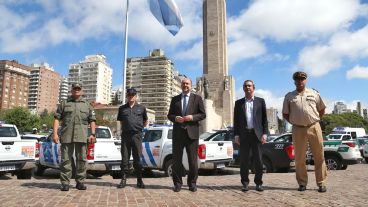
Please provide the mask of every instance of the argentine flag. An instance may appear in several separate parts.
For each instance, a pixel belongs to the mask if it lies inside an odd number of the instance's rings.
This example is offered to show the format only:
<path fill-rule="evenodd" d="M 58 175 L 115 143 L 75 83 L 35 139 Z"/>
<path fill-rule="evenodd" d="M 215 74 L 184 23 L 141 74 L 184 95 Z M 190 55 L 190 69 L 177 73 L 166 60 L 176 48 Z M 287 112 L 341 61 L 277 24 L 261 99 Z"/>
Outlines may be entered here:
<path fill-rule="evenodd" d="M 176 35 L 180 29 L 183 25 L 183 21 L 180 13 L 174 0 L 149 0 L 150 4 L 150 9 L 152 13 L 155 17 L 172 35 Z"/>

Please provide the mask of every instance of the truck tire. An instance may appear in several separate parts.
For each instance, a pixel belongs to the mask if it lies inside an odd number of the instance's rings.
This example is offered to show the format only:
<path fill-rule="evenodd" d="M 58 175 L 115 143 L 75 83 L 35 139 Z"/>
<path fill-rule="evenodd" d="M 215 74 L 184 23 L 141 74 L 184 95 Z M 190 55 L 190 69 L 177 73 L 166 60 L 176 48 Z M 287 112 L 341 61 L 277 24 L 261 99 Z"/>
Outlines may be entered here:
<path fill-rule="evenodd" d="M 32 169 L 28 170 L 24 170 L 20 171 L 17 175 L 17 179 L 31 179 L 32 173 Z"/>
<path fill-rule="evenodd" d="M 121 179 L 122 177 L 122 176 L 121 172 L 115 172 L 111 173 L 112 178 L 115 179 Z"/>
<path fill-rule="evenodd" d="M 96 178 L 102 177 L 102 176 L 106 174 L 105 172 L 90 172 L 88 173 Z"/>
<path fill-rule="evenodd" d="M 266 158 L 264 158 L 263 161 L 263 169 L 264 173 L 273 173 L 273 169 L 272 164 L 270 160 Z"/>
<path fill-rule="evenodd" d="M 342 164 L 341 160 L 337 157 L 332 155 L 329 155 L 325 157 L 325 159 L 327 170 L 340 170 L 342 168 Z"/>
<path fill-rule="evenodd" d="M 341 170 L 346 170 L 348 166 L 347 164 L 343 164 L 341 168 Z"/>
<path fill-rule="evenodd" d="M 368 157 L 363 158 L 365 159 L 366 164 L 368 164 Z"/>
<path fill-rule="evenodd" d="M 172 177 L 172 166 L 174 162 L 174 161 L 173 159 L 169 159 L 169 160 L 165 162 L 164 167 L 164 171 L 166 176 L 168 177 Z"/>
<path fill-rule="evenodd" d="M 46 167 L 43 166 L 39 164 L 37 164 L 35 170 L 35 175 L 40 176 L 42 176 L 43 175 L 45 170 L 46 170 Z"/>

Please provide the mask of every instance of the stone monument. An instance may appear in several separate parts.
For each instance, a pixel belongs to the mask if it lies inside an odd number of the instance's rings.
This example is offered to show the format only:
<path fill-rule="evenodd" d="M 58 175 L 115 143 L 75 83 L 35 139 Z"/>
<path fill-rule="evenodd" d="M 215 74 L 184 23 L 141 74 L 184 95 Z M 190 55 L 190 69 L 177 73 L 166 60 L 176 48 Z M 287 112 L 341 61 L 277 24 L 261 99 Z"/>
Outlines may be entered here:
<path fill-rule="evenodd" d="M 202 124 L 202 128 L 201 132 L 204 132 L 222 128 L 233 125 L 233 111 L 235 100 L 235 82 L 233 77 L 228 74 L 227 47 L 226 16 L 226 4 L 225 0 L 203 0 L 203 76 L 198 78 L 197 79 L 197 93 L 203 97 L 207 117 Z"/>

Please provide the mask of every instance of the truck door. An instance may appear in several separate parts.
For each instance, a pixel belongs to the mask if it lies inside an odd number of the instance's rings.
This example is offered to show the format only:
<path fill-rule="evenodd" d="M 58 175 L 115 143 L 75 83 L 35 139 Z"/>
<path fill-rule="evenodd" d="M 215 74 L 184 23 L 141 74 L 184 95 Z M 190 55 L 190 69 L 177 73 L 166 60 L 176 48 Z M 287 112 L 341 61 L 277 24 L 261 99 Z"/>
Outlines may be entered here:
<path fill-rule="evenodd" d="M 142 152 L 141 159 L 143 166 L 148 167 L 156 168 L 161 165 L 160 160 L 160 156 L 162 151 L 161 146 L 162 148 L 162 142 L 163 130 L 161 129 L 151 129 L 153 130 L 148 130 L 145 134 L 142 141 Z"/>

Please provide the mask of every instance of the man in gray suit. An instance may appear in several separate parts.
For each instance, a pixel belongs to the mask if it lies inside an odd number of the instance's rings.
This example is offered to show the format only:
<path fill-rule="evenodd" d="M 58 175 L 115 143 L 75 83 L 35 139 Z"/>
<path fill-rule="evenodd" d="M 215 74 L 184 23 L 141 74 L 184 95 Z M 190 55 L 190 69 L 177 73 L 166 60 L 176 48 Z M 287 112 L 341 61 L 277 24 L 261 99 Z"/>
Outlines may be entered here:
<path fill-rule="evenodd" d="M 266 108 L 265 102 L 263 98 L 255 97 L 254 94 L 255 86 L 253 80 L 246 80 L 243 85 L 243 89 L 245 93 L 245 97 L 240 99 L 235 102 L 234 113 L 234 130 L 235 140 L 240 146 L 240 166 L 241 182 L 243 186 L 242 191 L 245 192 L 249 190 L 249 169 L 250 165 L 249 160 L 250 156 L 250 152 L 252 152 L 252 162 L 255 168 L 255 176 L 254 181 L 256 185 L 256 191 L 264 191 L 262 184 L 263 184 L 262 177 L 263 173 L 262 150 L 262 144 L 266 143 L 268 127 Z"/>

